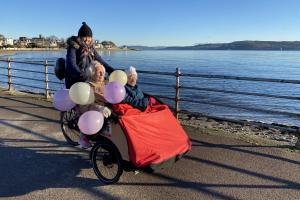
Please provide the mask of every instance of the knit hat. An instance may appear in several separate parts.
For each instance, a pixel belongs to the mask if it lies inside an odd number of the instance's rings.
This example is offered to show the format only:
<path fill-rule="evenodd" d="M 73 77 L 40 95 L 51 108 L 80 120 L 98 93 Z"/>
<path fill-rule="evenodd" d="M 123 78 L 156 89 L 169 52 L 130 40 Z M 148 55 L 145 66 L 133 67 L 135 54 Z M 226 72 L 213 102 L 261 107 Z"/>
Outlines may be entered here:
<path fill-rule="evenodd" d="M 128 76 L 133 75 L 133 74 L 137 75 L 136 68 L 132 66 L 131 66 L 125 70 L 125 72 L 127 75 Z"/>
<path fill-rule="evenodd" d="M 92 31 L 90 27 L 84 22 L 82 22 L 82 26 L 80 28 L 78 32 L 78 36 L 81 37 L 92 37 Z"/>

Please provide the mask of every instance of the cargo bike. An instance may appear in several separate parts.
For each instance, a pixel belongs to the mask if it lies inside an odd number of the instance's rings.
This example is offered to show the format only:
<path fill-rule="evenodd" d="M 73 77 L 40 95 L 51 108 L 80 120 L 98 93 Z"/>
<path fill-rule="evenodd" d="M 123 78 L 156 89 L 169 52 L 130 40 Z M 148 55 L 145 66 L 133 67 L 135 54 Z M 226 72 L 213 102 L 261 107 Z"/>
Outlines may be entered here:
<path fill-rule="evenodd" d="M 93 169 L 100 181 L 105 184 L 112 184 L 118 182 L 124 170 L 129 171 L 141 170 L 149 172 L 153 172 L 157 170 L 169 167 L 178 160 L 191 149 L 191 143 L 187 135 L 168 107 L 160 100 L 150 95 L 146 94 L 148 96 L 156 99 L 159 105 L 149 106 L 143 112 L 127 104 L 109 105 L 113 112 L 111 119 L 111 134 L 103 133 L 101 129 L 98 133 L 88 136 L 92 146 L 90 152 L 90 157 Z M 70 145 L 77 146 L 80 133 L 77 123 L 79 118 L 75 108 L 65 112 L 61 112 L 61 118 L 60 120 L 62 132 L 66 140 Z"/>

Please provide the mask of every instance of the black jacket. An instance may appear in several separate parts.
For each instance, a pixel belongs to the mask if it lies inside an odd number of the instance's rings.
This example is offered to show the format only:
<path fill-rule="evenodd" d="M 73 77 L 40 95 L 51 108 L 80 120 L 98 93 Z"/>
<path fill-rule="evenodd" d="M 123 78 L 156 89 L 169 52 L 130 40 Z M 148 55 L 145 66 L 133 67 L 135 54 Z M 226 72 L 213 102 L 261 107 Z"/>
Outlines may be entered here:
<path fill-rule="evenodd" d="M 67 50 L 66 63 L 65 80 L 66 88 L 69 89 L 74 83 L 79 82 L 85 82 L 87 78 L 85 75 L 84 71 L 86 67 L 88 67 L 91 61 L 87 62 L 84 66 L 79 66 L 81 53 L 83 46 L 80 45 L 78 41 L 77 37 L 73 36 L 67 40 L 68 47 Z M 92 50 L 92 54 L 91 56 L 92 60 L 96 60 L 100 62 L 105 68 L 107 73 L 110 74 L 110 73 L 115 70 L 109 64 L 105 62 L 94 48 Z"/>

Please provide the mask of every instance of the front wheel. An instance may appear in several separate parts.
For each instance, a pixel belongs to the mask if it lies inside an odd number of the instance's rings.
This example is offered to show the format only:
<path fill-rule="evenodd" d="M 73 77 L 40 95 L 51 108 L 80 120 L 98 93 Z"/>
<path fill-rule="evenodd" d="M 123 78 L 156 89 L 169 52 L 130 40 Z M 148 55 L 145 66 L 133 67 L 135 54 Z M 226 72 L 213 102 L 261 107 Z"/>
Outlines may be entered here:
<path fill-rule="evenodd" d="M 61 112 L 61 119 L 60 121 L 61 125 L 61 129 L 64 136 L 67 142 L 73 146 L 77 146 L 78 144 L 78 140 L 80 137 L 80 132 L 77 124 L 78 122 L 78 117 L 76 112 L 74 108 L 70 110 L 65 112 Z"/>
<path fill-rule="evenodd" d="M 112 184 L 118 182 L 119 179 L 123 172 L 123 167 L 121 155 L 116 147 L 112 142 L 106 141 L 101 141 L 96 143 L 93 147 L 91 151 L 91 158 L 93 169 L 95 173 L 101 182 L 105 184 Z"/>

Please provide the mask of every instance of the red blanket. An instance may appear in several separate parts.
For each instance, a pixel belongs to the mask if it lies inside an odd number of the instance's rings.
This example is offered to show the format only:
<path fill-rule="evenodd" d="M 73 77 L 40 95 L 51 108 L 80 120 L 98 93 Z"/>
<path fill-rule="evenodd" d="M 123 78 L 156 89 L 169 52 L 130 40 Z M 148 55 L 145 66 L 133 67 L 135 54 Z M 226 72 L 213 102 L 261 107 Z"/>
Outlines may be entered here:
<path fill-rule="evenodd" d="M 114 106 L 113 110 L 120 115 L 120 123 L 126 135 L 128 142 L 130 159 L 136 167 L 143 167 L 152 164 L 158 164 L 175 156 L 186 152 L 191 149 L 191 143 L 187 135 L 172 113 L 166 105 L 160 105 L 148 106 L 146 110 L 143 112 L 127 104 L 119 104 Z"/>

